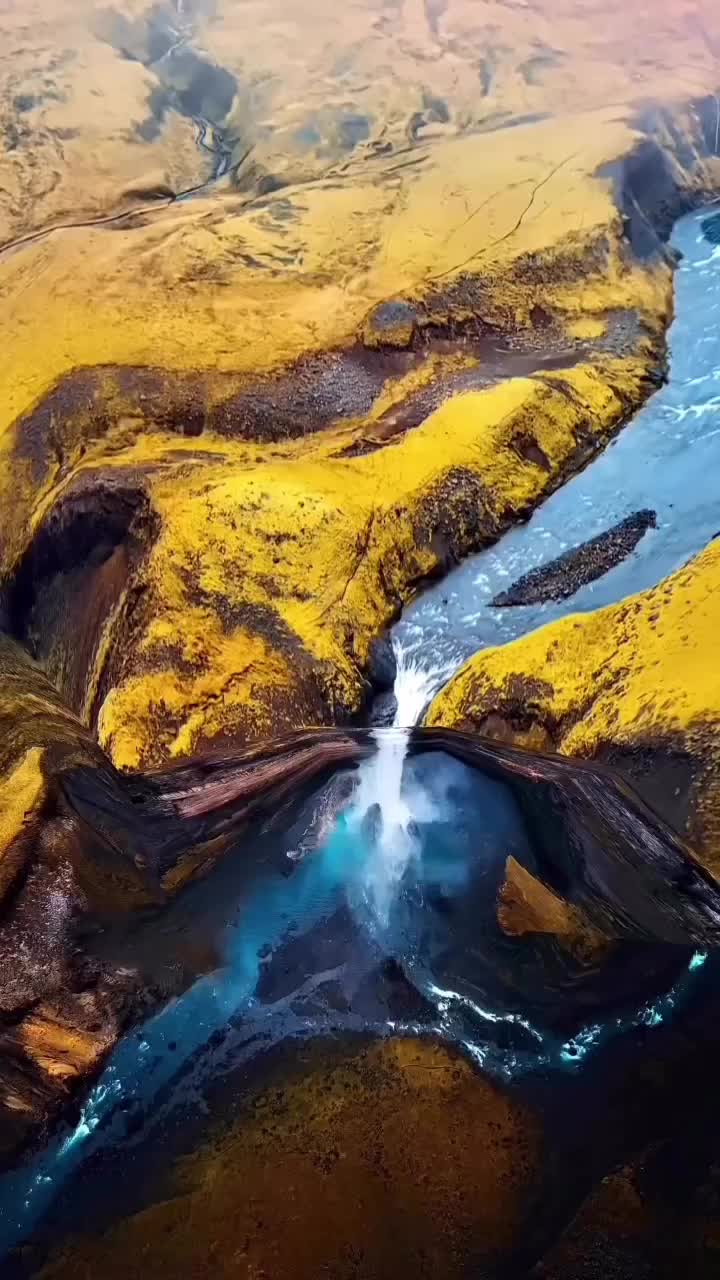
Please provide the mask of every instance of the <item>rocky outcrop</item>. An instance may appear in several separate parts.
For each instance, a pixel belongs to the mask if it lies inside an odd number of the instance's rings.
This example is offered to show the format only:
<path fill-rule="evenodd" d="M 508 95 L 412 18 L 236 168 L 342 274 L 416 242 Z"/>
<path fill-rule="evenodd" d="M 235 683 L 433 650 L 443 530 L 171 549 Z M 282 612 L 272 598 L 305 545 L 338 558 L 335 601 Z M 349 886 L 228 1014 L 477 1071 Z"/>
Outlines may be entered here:
<path fill-rule="evenodd" d="M 720 569 L 720 547 L 714 541 L 704 552 L 658 586 L 598 612 L 566 618 L 502 648 L 480 652 L 463 667 L 432 705 L 427 723 L 472 730 L 508 741 L 616 763 L 656 808 L 692 838 L 709 868 L 720 866 L 717 732 L 720 697 L 714 652 L 720 618 L 717 580 Z"/>
<path fill-rule="evenodd" d="M 521 606 L 568 598 L 589 582 L 595 581 L 629 556 L 647 531 L 656 526 L 656 514 L 650 510 L 642 510 L 625 518 L 610 529 L 570 550 L 551 561 L 528 572 L 490 602 L 493 607 Z"/>
<path fill-rule="evenodd" d="M 581 910 L 571 905 L 535 877 L 513 857 L 509 857 L 506 864 L 506 877 L 500 889 L 498 903 L 498 920 L 503 931 L 511 936 L 518 937 L 535 934 L 550 934 L 561 944 L 587 963 L 608 945 L 608 936 L 592 926 Z"/>

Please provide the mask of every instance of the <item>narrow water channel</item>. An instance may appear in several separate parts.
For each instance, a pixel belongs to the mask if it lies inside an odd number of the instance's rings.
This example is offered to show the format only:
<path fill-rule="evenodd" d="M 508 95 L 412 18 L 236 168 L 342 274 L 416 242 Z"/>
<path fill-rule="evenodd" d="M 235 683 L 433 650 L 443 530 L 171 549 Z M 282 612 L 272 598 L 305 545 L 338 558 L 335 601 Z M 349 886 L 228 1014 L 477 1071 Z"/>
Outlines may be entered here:
<path fill-rule="evenodd" d="M 717 476 L 720 470 L 720 249 L 705 238 L 701 228 L 708 211 L 685 216 L 676 226 L 671 243 L 683 256 L 676 275 L 676 315 L 669 334 L 669 379 L 603 453 L 584 470 L 549 498 L 526 524 L 514 528 L 493 547 L 465 561 L 406 610 L 393 632 L 397 646 L 423 668 L 437 670 L 436 687 L 473 653 L 486 647 L 502 645 L 568 613 L 593 610 L 652 586 L 686 562 L 720 532 L 717 501 Z M 649 527 L 630 557 L 566 599 L 531 605 L 492 608 L 490 602 L 522 576 L 613 526 L 632 513 L 649 509 L 656 513 L 656 527 Z"/>

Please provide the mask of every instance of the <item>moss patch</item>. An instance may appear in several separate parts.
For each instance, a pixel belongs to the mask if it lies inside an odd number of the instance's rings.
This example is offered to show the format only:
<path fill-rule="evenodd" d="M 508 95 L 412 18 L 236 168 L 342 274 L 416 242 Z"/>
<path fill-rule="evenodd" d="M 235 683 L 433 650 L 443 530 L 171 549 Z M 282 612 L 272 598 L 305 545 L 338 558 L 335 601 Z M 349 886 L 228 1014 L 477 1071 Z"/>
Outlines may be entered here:
<path fill-rule="evenodd" d="M 506 646 L 478 653 L 466 664 L 432 704 L 427 722 L 504 735 L 523 745 L 543 745 L 570 755 L 595 756 L 629 750 L 681 754 L 697 763 L 690 827 L 711 869 L 720 866 L 720 761 L 717 754 L 717 727 L 720 720 L 720 673 L 716 659 L 716 639 L 720 622 L 720 545 L 714 541 L 702 554 L 654 588 L 596 612 L 564 618 Z M 525 722 L 513 720 L 520 710 Z"/>

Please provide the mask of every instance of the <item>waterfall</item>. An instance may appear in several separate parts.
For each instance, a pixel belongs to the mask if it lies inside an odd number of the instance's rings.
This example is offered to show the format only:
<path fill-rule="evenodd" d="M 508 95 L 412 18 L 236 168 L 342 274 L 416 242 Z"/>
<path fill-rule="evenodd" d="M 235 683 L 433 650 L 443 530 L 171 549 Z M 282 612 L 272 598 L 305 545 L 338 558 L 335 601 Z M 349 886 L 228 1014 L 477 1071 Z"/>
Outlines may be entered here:
<path fill-rule="evenodd" d="M 429 819 L 432 815 L 430 802 L 417 791 L 410 793 L 403 786 L 404 765 L 412 727 L 420 720 L 432 697 L 448 674 L 445 669 L 423 667 L 403 647 L 399 640 L 393 640 L 396 662 L 396 674 L 393 691 L 396 699 L 396 711 L 392 727 L 372 731 L 378 750 L 363 766 L 349 819 L 349 826 L 369 849 L 363 880 L 364 896 L 381 928 L 387 927 L 391 908 L 404 874 L 419 850 L 417 822 Z"/>
<path fill-rule="evenodd" d="M 396 659 L 396 674 L 393 691 L 396 699 L 396 712 L 392 728 L 403 728 L 407 740 L 409 736 L 409 729 L 418 723 L 431 700 L 442 684 L 447 674 L 444 669 L 422 666 L 403 647 L 399 639 L 393 639 L 393 648 Z"/>
<path fill-rule="evenodd" d="M 363 889 L 366 900 L 381 927 L 387 927 L 391 907 L 400 881 L 416 850 L 417 840 L 412 813 L 402 790 L 403 771 L 409 736 L 409 728 L 393 728 L 373 731 L 378 750 L 362 768 L 354 805 L 350 817 L 350 826 L 368 851 L 363 871 Z"/>

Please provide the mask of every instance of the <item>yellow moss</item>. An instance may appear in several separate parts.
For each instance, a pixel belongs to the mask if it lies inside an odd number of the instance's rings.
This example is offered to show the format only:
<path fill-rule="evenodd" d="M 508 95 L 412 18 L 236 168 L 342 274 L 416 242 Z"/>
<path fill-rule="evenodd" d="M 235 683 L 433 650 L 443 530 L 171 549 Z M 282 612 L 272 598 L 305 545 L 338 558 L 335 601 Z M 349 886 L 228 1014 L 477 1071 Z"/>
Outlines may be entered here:
<path fill-rule="evenodd" d="M 133 0 L 129 8 L 90 14 L 89 0 L 74 0 L 51 16 L 34 0 L 22 17 L 9 19 L 8 50 L 39 86 L 51 71 L 42 61 L 57 47 L 76 49 L 32 123 L 34 144 L 0 156 L 0 219 L 9 234 L 66 213 L 110 212 L 141 199 L 146 214 L 135 221 L 64 229 L 1 255 L 0 545 L 6 570 L 69 486 L 101 476 L 148 489 L 161 531 L 136 584 L 147 589 L 148 623 L 132 623 L 133 590 L 121 597 L 101 636 L 84 706 L 89 716 L 116 642 L 124 644 L 122 679 L 101 708 L 100 733 L 123 765 L 180 754 L 222 731 L 244 735 L 357 708 L 363 692 L 360 671 L 372 635 L 440 562 L 443 541 L 461 555 L 478 540 L 478 506 L 489 537 L 538 501 L 570 463 L 579 425 L 600 443 L 643 393 L 642 374 L 670 312 L 672 274 L 668 264 L 632 261 L 611 168 L 640 142 L 638 103 L 660 88 L 679 133 L 659 124 L 657 138 L 679 187 L 691 193 L 714 182 L 713 166 L 683 171 L 699 122 L 680 103 L 715 88 L 715 69 L 701 36 L 663 6 L 644 35 L 641 67 L 629 50 L 640 19 L 631 6 L 612 0 L 613 42 L 595 0 L 579 15 L 569 0 L 524 10 L 492 5 L 488 12 L 449 0 L 435 32 L 421 4 L 406 4 L 388 23 L 364 0 L 328 28 L 325 0 L 311 0 L 303 17 L 303 59 L 296 59 L 297 23 L 273 0 L 257 0 L 252 34 L 238 0 L 220 0 L 209 25 L 197 12 L 182 36 L 236 74 L 238 85 L 228 124 L 249 150 L 237 190 L 227 183 L 198 198 L 160 207 L 143 200 L 143 179 L 167 173 L 178 187 L 204 170 L 186 156 L 187 121 L 133 133 L 125 117 L 140 125 L 159 70 L 146 56 L 155 9 Z M 458 335 L 457 348 L 388 381 L 363 419 L 341 420 L 318 437 L 260 445 L 204 433 L 187 440 L 165 428 L 191 429 L 261 374 L 284 376 L 300 358 L 355 347 L 371 309 L 390 298 L 412 302 L 432 331 Z M 374 443 L 407 399 L 470 365 L 462 342 L 492 329 L 542 351 L 546 318 L 590 344 L 624 310 L 636 323 L 633 356 L 452 399 L 418 429 L 364 457 L 342 452 Z M 126 387 L 125 366 L 152 367 L 161 387 L 154 404 Z M 549 469 L 527 461 L 512 443 L 519 430 L 534 437 Z M 478 94 L 478 69 L 493 45 L 491 89 Z M 265 87 L 262 108 L 245 90 L 248 64 Z M 52 129 L 64 130 L 66 166 L 50 156 Z M 99 384 L 67 380 L 68 373 L 101 365 Z M 556 60 L 536 57 L 541 33 L 558 53 Z M 177 375 L 201 370 L 194 398 Z M 357 146 L 347 140 L 348 119 L 368 134 Z M 43 157 L 52 181 L 37 191 Z M 683 49 L 682 75 L 667 63 Z M 173 413 L 163 411 L 174 381 Z"/>
<path fill-rule="evenodd" d="M 287 663 L 271 652 L 261 636 L 253 636 L 242 628 L 225 635 L 216 614 L 185 605 L 152 624 L 139 647 L 140 655 L 153 657 L 153 647 L 161 634 L 181 646 L 182 662 L 198 662 L 198 673 L 189 676 L 172 666 L 123 683 L 107 696 L 100 715 L 100 740 L 111 740 L 114 762 L 120 767 L 135 768 L 145 759 L 190 754 L 196 736 L 203 730 L 210 736 L 233 731 L 233 707 L 238 701 L 238 686 L 244 694 L 243 736 L 261 738 L 274 730 L 270 711 L 257 696 L 262 689 L 292 696 L 293 674 Z M 137 736 L 141 725 L 145 736 Z"/>
<path fill-rule="evenodd" d="M 42 767 L 43 752 L 41 748 L 30 748 L 0 782 L 0 862 L 3 853 L 23 831 L 29 818 L 37 809 L 43 798 L 45 790 L 45 779 Z"/>
<path fill-rule="evenodd" d="M 607 331 L 607 322 L 600 318 L 587 316 L 569 320 L 565 327 L 568 336 L 578 340 L 591 340 L 603 337 Z"/>
<path fill-rule="evenodd" d="M 342 23 L 335 22 L 327 0 L 313 0 L 296 13 L 278 0 L 253 0 L 251 22 L 241 0 L 219 0 L 207 15 L 195 8 L 174 33 L 237 77 L 238 91 L 227 118 L 228 133 L 254 148 L 240 175 L 252 191 L 254 178 L 271 175 L 289 185 L 320 180 L 336 183 L 366 165 L 380 147 L 393 147 L 393 163 L 404 164 L 413 120 L 422 145 L 438 145 L 463 130 L 496 129 L 512 119 L 626 106 L 660 99 L 665 103 L 696 97 L 717 87 L 717 65 L 707 36 L 715 17 L 713 0 L 694 0 L 692 22 L 674 0 L 659 0 L 651 9 L 617 0 L 584 0 L 581 12 L 574 0 L 537 0 L 531 5 L 468 5 L 466 0 L 449 0 L 435 21 L 417 0 L 402 4 L 389 22 L 374 0 L 358 0 L 344 9 Z M 144 203 L 144 190 L 160 182 L 180 191 L 209 173 L 210 158 L 196 145 L 194 123 L 173 110 L 152 121 L 150 95 L 162 87 L 152 56 L 151 26 L 163 20 L 149 0 L 126 0 L 108 10 L 89 0 L 71 0 L 50 9 L 38 0 L 4 13 L 2 54 L 8 73 L 0 102 L 7 125 L 17 128 L 22 142 L 0 156 L 0 224 L 3 240 L 31 228 Z M 349 147 L 346 121 L 360 122 L 368 137 Z M 248 90 L 248 67 L 262 92 Z M 492 67 L 486 93 L 478 81 Z"/>
<path fill-rule="evenodd" d="M 567 617 L 506 646 L 480 652 L 466 664 L 432 704 L 427 723 L 500 733 L 530 745 L 550 747 L 572 755 L 590 756 L 610 747 L 654 746 L 687 753 L 698 774 L 692 794 L 692 834 L 709 866 L 720 867 L 720 669 L 717 662 L 717 637 L 720 630 L 720 544 L 714 542 L 693 561 L 654 588 L 594 613 Z M 520 708 L 528 727 L 519 733 L 508 727 Z"/>
<path fill-rule="evenodd" d="M 8 382 L 0 426 L 5 426 L 69 368 L 91 364 L 144 363 L 170 368 L 269 369 L 311 350 L 325 349 L 355 334 L 373 302 L 414 292 L 428 280 L 445 278 L 458 270 L 510 262 L 526 251 L 553 249 L 583 221 L 586 235 L 616 219 L 609 183 L 593 176 L 596 166 L 626 151 L 633 133 L 606 112 L 599 115 L 592 130 L 580 119 L 514 129 L 512 147 L 500 133 L 451 140 L 428 152 L 422 169 L 392 182 L 389 160 L 375 160 L 345 188 L 312 187 L 283 193 L 295 210 L 285 243 L 285 256 L 299 261 L 272 274 L 236 261 L 239 249 L 259 261 L 276 250 L 277 229 L 253 209 L 210 200 L 175 206 L 149 225 L 131 231 L 94 229 L 66 232 L 2 260 L 5 307 L 1 322 L 8 371 L 18 371 Z M 537 214 L 504 239 L 522 212 L 534 182 L 549 178 Z M 467 219 L 468 207 L 487 199 L 482 219 Z M 102 317 L 98 316 L 94 300 L 102 294 Z"/>
<path fill-rule="evenodd" d="M 432 530 L 448 522 L 459 553 L 477 542 L 483 519 L 491 532 L 538 500 L 568 464 L 576 447 L 577 427 L 593 433 L 599 447 L 623 413 L 623 398 L 639 400 L 644 369 L 642 361 L 609 359 L 599 366 L 584 365 L 541 378 L 515 379 L 484 391 L 457 395 L 399 441 L 367 455 L 350 458 L 315 457 L 315 443 L 301 440 L 271 460 L 235 468 L 205 464 L 185 474 L 182 484 L 159 475 L 151 481 L 151 499 L 163 526 L 145 570 L 150 620 L 126 665 L 127 677 L 108 695 L 99 717 L 99 736 L 118 764 L 131 765 L 189 752 L 198 741 L 231 730 L 255 736 L 292 723 L 326 718 L 328 707 L 356 709 L 364 692 L 358 665 L 365 660 L 371 639 L 391 617 L 398 598 L 407 599 L 415 583 L 439 565 Z M 547 467 L 523 459 L 516 438 L 529 432 L 546 457 Z M 462 515 L 469 481 L 482 485 L 471 494 L 472 519 Z M 443 492 L 437 510 L 432 508 L 433 494 Z M 302 683 L 320 690 L 315 701 Z"/>
<path fill-rule="evenodd" d="M 294 216 L 284 224 L 283 266 L 277 266 L 277 223 L 242 201 L 200 200 L 175 206 L 133 230 L 93 228 L 63 232 L 0 259 L 0 331 L 4 368 L 0 429 L 0 513 L 13 509 L 13 520 L 2 527 L 8 559 L 23 535 L 22 511 L 32 511 L 38 498 L 37 470 L 24 457 L 25 441 L 15 425 L 69 370 L 96 365 L 158 365 L 167 370 L 211 369 L 245 375 L 276 370 L 301 356 L 352 342 L 370 306 L 389 297 L 417 298 L 448 287 L 459 274 L 481 273 L 484 289 L 483 319 L 504 329 L 529 325 L 536 304 L 576 313 L 626 306 L 649 310 L 648 324 L 656 323 L 668 312 L 669 269 L 628 271 L 617 246 L 621 230 L 609 179 L 596 176 L 601 165 L 628 151 L 637 136 L 608 110 L 594 116 L 520 126 L 510 132 L 446 139 L 423 154 L 424 164 L 396 173 L 389 159 L 377 156 L 336 189 L 313 186 L 282 193 Z M 600 238 L 609 244 L 602 276 L 583 281 L 582 253 Z M 552 261 L 567 254 L 569 244 L 578 262 L 576 285 L 552 283 Z M 513 280 L 515 263 L 540 252 L 548 267 L 543 277 Z M 65 465 L 83 457 L 96 417 L 91 403 L 81 411 L 87 420 Z M 433 304 L 440 320 L 471 314 L 458 300 Z M 119 414 L 130 433 L 142 427 L 142 414 Z M 532 191 L 542 192 L 525 217 Z M 117 394 L 109 383 L 110 405 Z"/>
<path fill-rule="evenodd" d="M 37 746 L 26 751 L 8 770 L 0 780 L 0 904 L 18 876 L 31 853 L 31 841 L 28 829 L 32 818 L 37 816 L 46 794 L 46 783 L 42 765 L 44 751 Z"/>
<path fill-rule="evenodd" d="M 548 687 L 532 691 L 532 713 L 538 718 L 561 726 L 564 717 L 571 717 L 566 728 L 560 728 L 557 744 L 565 753 L 589 754 L 606 742 L 630 742 L 716 720 L 720 714 L 720 667 L 716 660 L 716 642 L 720 621 L 720 546 L 714 542 L 698 558 L 656 587 L 594 613 L 570 616 L 503 647 L 482 651 L 470 660 L 432 704 L 427 723 L 453 725 L 484 715 L 512 675 L 532 676 Z"/>
<path fill-rule="evenodd" d="M 322 1275 L 349 1280 L 361 1273 L 365 1280 L 381 1280 L 389 1275 L 438 1275 L 456 1280 L 474 1270 L 488 1268 L 523 1235 L 534 1188 L 543 1172 L 543 1133 L 539 1116 L 441 1044 L 414 1039 L 353 1047 L 309 1045 L 287 1065 L 264 1064 L 263 1079 L 226 1125 L 170 1170 L 157 1202 L 113 1224 L 104 1235 L 81 1235 L 56 1251 L 42 1271 L 43 1280 L 138 1280 L 148 1274 L 167 1280 L 183 1275 L 221 1280 L 269 1275 L 274 1280 L 315 1280 Z"/>

